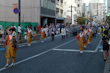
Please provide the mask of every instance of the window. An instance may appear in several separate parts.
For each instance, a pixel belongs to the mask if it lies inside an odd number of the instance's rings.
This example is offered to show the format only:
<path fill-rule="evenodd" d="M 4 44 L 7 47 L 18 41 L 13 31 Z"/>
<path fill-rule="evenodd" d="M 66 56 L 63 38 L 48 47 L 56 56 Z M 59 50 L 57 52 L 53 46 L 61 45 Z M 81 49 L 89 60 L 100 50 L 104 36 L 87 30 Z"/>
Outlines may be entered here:
<path fill-rule="evenodd" d="M 74 11 L 76 11 L 76 7 L 74 7 Z"/>
<path fill-rule="evenodd" d="M 66 2 L 63 4 L 66 5 Z"/>
<path fill-rule="evenodd" d="M 64 12 L 64 15 L 66 15 L 66 12 Z"/>
<path fill-rule="evenodd" d="M 76 0 L 73 1 L 76 3 Z"/>
<path fill-rule="evenodd" d="M 80 7 L 80 4 L 78 4 L 77 7 Z"/>
<path fill-rule="evenodd" d="M 41 7 L 43 7 L 43 0 L 41 0 Z"/>

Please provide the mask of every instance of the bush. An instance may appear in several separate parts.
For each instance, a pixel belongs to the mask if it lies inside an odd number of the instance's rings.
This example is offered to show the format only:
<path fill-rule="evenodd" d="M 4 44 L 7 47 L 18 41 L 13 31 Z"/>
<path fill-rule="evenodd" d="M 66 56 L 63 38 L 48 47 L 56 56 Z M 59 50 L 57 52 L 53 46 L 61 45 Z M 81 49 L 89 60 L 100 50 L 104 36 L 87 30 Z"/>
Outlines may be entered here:
<path fill-rule="evenodd" d="M 77 23 L 81 25 L 84 24 L 85 24 L 85 22 L 87 19 L 83 17 L 78 17 L 77 19 Z"/>

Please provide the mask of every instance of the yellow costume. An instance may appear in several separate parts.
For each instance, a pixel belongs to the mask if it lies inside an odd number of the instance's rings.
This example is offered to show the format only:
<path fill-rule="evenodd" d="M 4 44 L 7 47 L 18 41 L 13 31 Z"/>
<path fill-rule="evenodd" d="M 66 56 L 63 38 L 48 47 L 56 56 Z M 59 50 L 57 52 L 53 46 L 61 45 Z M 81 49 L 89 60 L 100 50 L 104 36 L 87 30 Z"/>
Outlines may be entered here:
<path fill-rule="evenodd" d="M 44 30 L 42 28 L 41 33 L 41 41 L 44 42 L 45 36 Z"/>
<path fill-rule="evenodd" d="M 88 41 L 88 35 L 87 31 L 84 31 L 85 40 L 84 44 L 85 48 L 86 48 Z"/>
<path fill-rule="evenodd" d="M 88 42 L 91 43 L 92 35 L 92 29 L 88 29 L 89 35 Z"/>
<path fill-rule="evenodd" d="M 78 38 L 78 44 L 80 51 L 80 53 L 83 53 L 84 43 L 84 39 L 83 41 L 84 37 L 84 34 L 83 33 L 79 33 L 77 37 L 75 38 Z"/>
<path fill-rule="evenodd" d="M 28 45 L 31 44 L 31 39 L 32 35 L 31 30 L 28 30 L 27 33 L 27 39 Z"/>
<path fill-rule="evenodd" d="M 12 63 L 16 62 L 15 61 L 16 54 L 16 50 L 13 46 L 12 48 L 12 40 L 13 36 L 11 35 L 9 35 L 7 39 L 8 42 L 6 52 L 7 64 L 9 64 L 10 59 L 12 56 Z"/>
<path fill-rule="evenodd" d="M 101 38 L 106 35 L 104 33 L 105 29 L 104 27 L 102 32 L 102 27 L 100 30 L 101 34 L 100 35 Z"/>

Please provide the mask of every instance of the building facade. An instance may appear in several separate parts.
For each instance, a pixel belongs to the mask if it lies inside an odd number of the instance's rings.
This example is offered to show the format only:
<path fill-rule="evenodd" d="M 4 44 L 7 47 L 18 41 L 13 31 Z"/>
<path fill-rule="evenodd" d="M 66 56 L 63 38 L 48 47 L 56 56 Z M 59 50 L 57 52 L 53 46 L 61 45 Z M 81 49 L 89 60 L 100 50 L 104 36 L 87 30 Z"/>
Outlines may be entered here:
<path fill-rule="evenodd" d="M 40 1 L 41 0 L 21 0 L 21 21 L 24 22 L 36 22 L 40 23 L 40 3 L 39 5 Z M 18 4 L 18 0 L 12 0 L 10 1 L 8 0 L 4 0 L 0 2 L 0 21 L 13 22 L 18 22 L 18 14 L 16 14 L 13 12 L 14 6 L 13 8 L 13 4 Z"/>
<path fill-rule="evenodd" d="M 41 6 L 40 11 L 40 15 L 41 25 L 44 26 L 45 25 L 56 24 L 56 0 L 40 0 L 40 8 Z"/>
<path fill-rule="evenodd" d="M 77 15 L 78 17 L 82 17 L 82 13 L 83 11 L 82 8 L 83 10 L 82 0 L 76 0 L 77 6 Z"/>
<path fill-rule="evenodd" d="M 64 3 L 64 0 L 56 0 L 56 23 L 64 23 L 64 9 L 62 8 L 66 7 L 64 5 L 65 1 Z M 65 5 L 66 5 L 67 4 L 65 4 Z"/>

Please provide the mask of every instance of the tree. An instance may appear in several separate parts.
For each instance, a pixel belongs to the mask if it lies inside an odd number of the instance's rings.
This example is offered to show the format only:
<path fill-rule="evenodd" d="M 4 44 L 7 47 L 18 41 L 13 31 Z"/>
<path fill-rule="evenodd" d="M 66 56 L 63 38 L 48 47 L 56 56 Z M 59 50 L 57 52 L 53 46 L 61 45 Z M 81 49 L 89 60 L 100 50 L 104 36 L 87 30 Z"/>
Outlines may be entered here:
<path fill-rule="evenodd" d="M 107 22 L 110 26 L 110 16 L 107 16 Z"/>
<path fill-rule="evenodd" d="M 77 19 L 77 23 L 81 25 L 84 24 L 85 24 L 85 22 L 87 19 L 83 17 L 78 17 Z"/>

